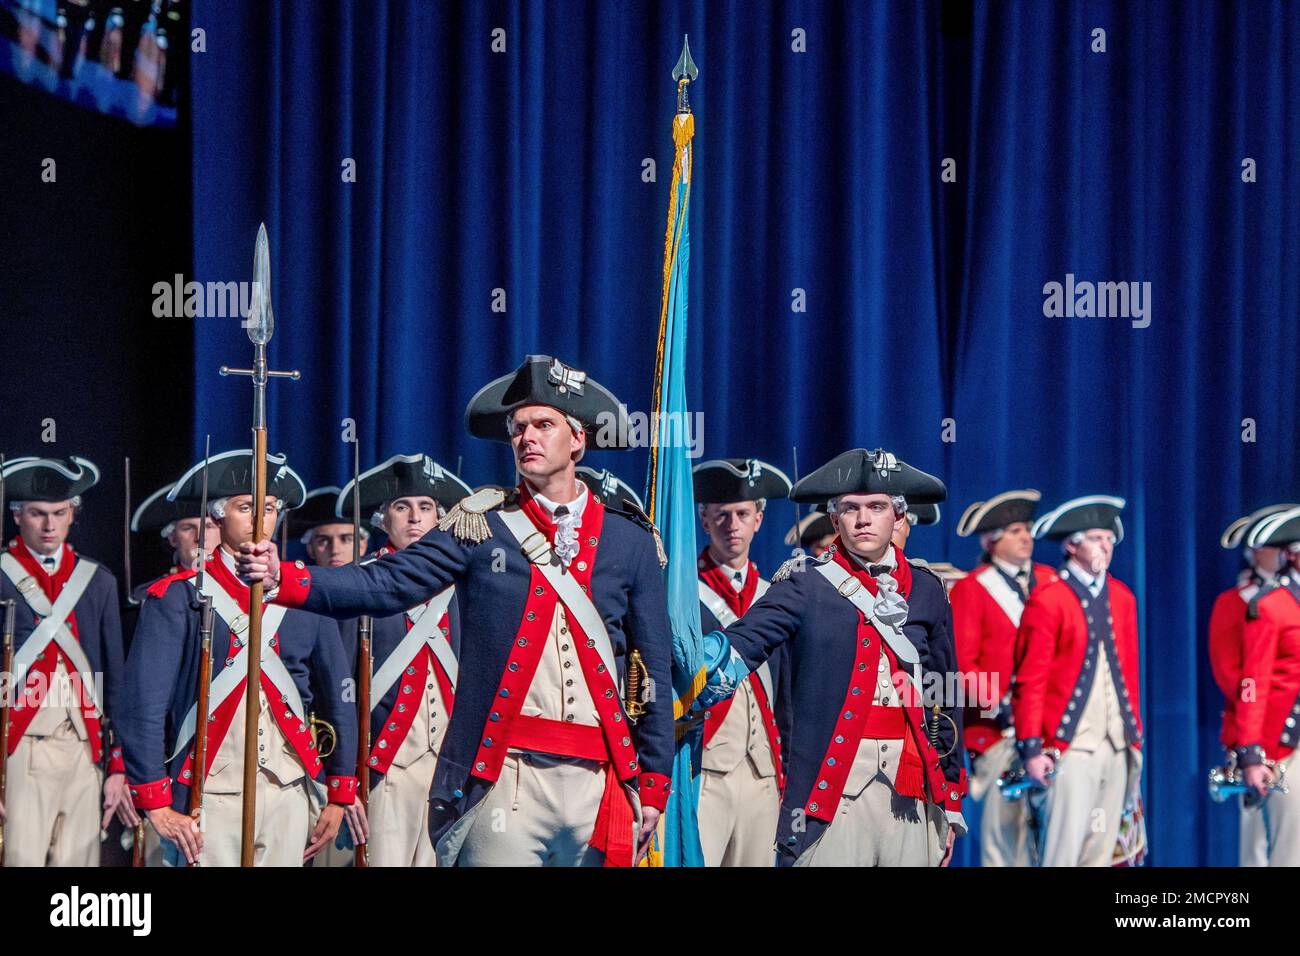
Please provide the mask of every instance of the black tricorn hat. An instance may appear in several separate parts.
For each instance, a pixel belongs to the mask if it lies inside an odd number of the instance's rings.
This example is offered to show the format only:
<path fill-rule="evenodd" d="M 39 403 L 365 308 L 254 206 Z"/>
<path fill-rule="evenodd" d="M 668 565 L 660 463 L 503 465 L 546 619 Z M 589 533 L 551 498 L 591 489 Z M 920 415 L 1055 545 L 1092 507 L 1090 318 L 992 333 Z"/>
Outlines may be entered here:
<path fill-rule="evenodd" d="M 88 460 L 74 455 L 67 459 L 47 458 L 28 456 L 6 461 L 4 469 L 5 493 L 8 502 L 36 501 L 55 502 L 73 499 L 97 484 L 100 478 L 99 468 Z"/>
<path fill-rule="evenodd" d="M 909 501 L 907 510 L 908 520 L 913 525 L 930 525 L 937 524 L 940 519 L 940 510 L 938 504 L 928 503 L 914 505 Z"/>
<path fill-rule="evenodd" d="M 845 494 L 883 494 L 905 496 L 909 505 L 941 502 L 946 498 L 946 488 L 941 480 L 899 460 L 892 454 L 881 449 L 870 451 L 859 448 L 842 453 L 797 482 L 789 496 L 793 501 L 821 503 Z"/>
<path fill-rule="evenodd" d="M 161 532 L 174 522 L 185 519 L 201 517 L 201 499 L 178 498 L 174 500 L 168 500 L 168 493 L 173 489 L 173 484 L 167 484 L 153 493 L 138 506 L 131 519 L 130 530 L 135 533 L 146 532 Z"/>
<path fill-rule="evenodd" d="M 1033 538 L 1064 539 L 1075 533 L 1095 529 L 1108 529 L 1115 534 L 1117 543 L 1123 539 L 1123 526 L 1119 516 L 1125 505 L 1125 499 L 1108 495 L 1088 495 L 1069 500 L 1036 520 L 1031 529 Z"/>
<path fill-rule="evenodd" d="M 979 533 L 995 531 L 1019 522 L 1032 522 L 1041 493 L 1033 489 L 1005 491 L 986 500 L 973 502 L 960 517 L 955 533 L 962 538 Z"/>
<path fill-rule="evenodd" d="M 356 482 L 359 488 L 359 504 L 363 515 L 370 516 L 387 502 L 404 497 L 430 497 L 444 509 L 449 509 L 471 493 L 471 488 L 453 473 L 424 453 L 397 455 L 361 474 Z M 353 483 L 349 481 L 336 497 L 335 514 L 339 516 L 351 516 Z"/>
<path fill-rule="evenodd" d="M 338 486 L 322 486 L 308 492 L 302 505 L 290 512 L 286 519 L 286 532 L 289 537 L 299 539 L 310 530 L 325 525 L 351 523 L 335 514 L 335 508 L 339 491 Z"/>
<path fill-rule="evenodd" d="M 207 461 L 209 502 L 228 497 L 253 494 L 254 454 L 251 449 L 235 449 L 210 457 Z M 306 496 L 306 490 L 301 478 L 287 464 L 286 455 L 267 453 L 266 495 L 275 497 L 280 503 L 281 510 L 295 509 L 302 504 Z M 168 495 L 172 499 L 202 500 L 204 461 L 200 461 L 181 477 Z"/>
<path fill-rule="evenodd" d="M 1248 540 L 1250 533 L 1266 519 L 1271 516 L 1300 506 L 1294 503 L 1280 503 L 1266 506 L 1236 520 L 1225 529 L 1220 540 L 1220 545 L 1226 549 L 1232 549 L 1243 544 Z"/>
<path fill-rule="evenodd" d="M 599 470 L 580 464 L 576 469 L 577 476 L 606 504 L 617 510 L 624 511 L 630 510 L 627 505 L 632 504 L 637 512 L 644 512 L 644 505 L 640 496 L 625 482 L 618 478 L 607 469 Z"/>
<path fill-rule="evenodd" d="M 835 533 L 834 527 L 829 516 L 824 510 L 822 506 L 814 505 L 806 516 L 788 530 L 783 540 L 784 544 L 792 547 L 796 545 L 806 550 L 811 544 L 824 537 Z"/>
<path fill-rule="evenodd" d="M 628 447 L 630 431 L 626 410 L 612 393 L 581 371 L 547 355 L 528 355 L 518 369 L 487 384 L 471 398 L 465 413 L 466 426 L 473 436 L 507 443 L 510 439 L 506 419 L 508 413 L 524 405 L 547 405 L 575 418 L 589 433 L 589 448 L 620 449 Z"/>
<path fill-rule="evenodd" d="M 1256 524 L 1246 536 L 1245 545 L 1250 548 L 1267 547 L 1280 547 L 1300 542 L 1300 507 L 1293 507 L 1268 516 Z"/>
<path fill-rule="evenodd" d="M 792 485 L 787 475 L 775 466 L 756 458 L 731 458 L 705 461 L 692 468 L 695 502 L 699 504 L 721 504 L 762 499 L 779 499 L 789 496 Z"/>

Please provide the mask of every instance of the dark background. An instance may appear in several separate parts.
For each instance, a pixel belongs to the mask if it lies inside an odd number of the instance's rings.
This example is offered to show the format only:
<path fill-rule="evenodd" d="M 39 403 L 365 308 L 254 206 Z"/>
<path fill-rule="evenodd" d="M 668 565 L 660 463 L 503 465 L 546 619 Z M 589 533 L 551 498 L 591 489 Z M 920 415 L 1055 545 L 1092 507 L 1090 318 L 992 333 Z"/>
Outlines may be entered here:
<path fill-rule="evenodd" d="M 1147 805 L 1155 864 L 1235 863 L 1236 811 L 1207 800 L 1204 772 L 1216 760 L 1220 698 L 1211 681 L 1203 636 L 1213 596 L 1231 584 L 1240 559 L 1216 546 L 1223 525 L 1262 504 L 1296 498 L 1297 194 L 1291 184 L 1300 118 L 1300 30 L 1285 3 L 602 3 L 278 3 L 196 3 L 208 50 L 192 57 L 193 103 L 175 134 L 118 125 L 5 82 L 0 107 L 17 117 L 4 141 L 0 285 L 10 361 L 0 445 L 8 453 L 86 454 L 106 470 L 77 529 L 78 546 L 112 564 L 120 548 L 121 455 L 133 456 L 137 499 L 182 469 L 210 430 L 216 450 L 248 443 L 248 382 L 216 377 L 219 364 L 246 364 L 252 349 L 234 319 L 152 320 L 152 284 L 179 272 L 202 281 L 249 280 L 257 223 L 269 225 L 277 328 L 272 363 L 302 369 L 303 381 L 271 386 L 271 449 L 287 452 L 310 487 L 346 480 L 349 450 L 338 440 L 343 417 L 357 419 L 364 467 L 398 452 L 427 451 L 473 484 L 510 479 L 506 447 L 469 439 L 462 426 L 464 404 L 480 385 L 540 351 L 585 369 L 638 410 L 650 404 L 671 151 L 672 69 L 687 32 L 696 63 L 689 402 L 704 414 L 704 456 L 758 456 L 804 473 L 848 446 L 885 447 L 947 481 L 951 496 L 939 527 L 916 530 L 909 552 L 970 567 L 978 546 L 952 533 L 967 503 L 1015 486 L 1041 489 L 1045 508 L 1082 493 L 1115 493 L 1129 500 L 1114 572 L 1137 591 L 1142 616 Z M 1125 319 L 1044 318 L 1043 285 L 1078 279 L 1153 283 L 1152 327 L 1134 330 Z M 793 507 L 775 503 L 755 551 L 766 574 L 775 569 Z M 642 486 L 645 454 L 591 456 Z M 58 187 L 38 183 L 43 155 L 62 157 Z M 40 419 L 58 420 L 59 444 L 39 446 Z M 357 160 L 357 183 L 340 182 L 343 157 Z M 957 160 L 957 182 L 939 181 L 944 157 Z M 1242 158 L 1257 161 L 1258 182 L 1241 182 Z M 644 157 L 657 161 L 658 182 L 640 181 Z M 807 53 L 791 52 L 792 29 L 806 30 Z M 1107 30 L 1105 54 L 1089 50 L 1096 27 Z M 506 290 L 506 314 L 489 309 L 495 288 Z M 506 53 L 489 49 L 496 27 L 506 29 Z M 1257 442 L 1241 441 L 1243 418 L 1256 421 Z M 793 289 L 806 290 L 807 311 L 791 312 Z M 949 417 L 958 440 L 940 440 Z"/>
<path fill-rule="evenodd" d="M 74 454 L 93 460 L 103 472 L 100 484 L 87 493 L 71 539 L 76 547 L 110 567 L 121 581 L 123 564 L 124 458 L 130 457 L 133 505 L 186 468 L 193 421 L 193 323 L 152 317 L 153 283 L 192 272 L 189 129 L 142 128 L 74 105 L 0 74 L 0 175 L 6 185 L 0 203 L 0 320 L 3 324 L 4 401 L 0 417 L 0 450 L 9 458 L 30 454 L 63 457 Z M 169 556 L 164 544 L 155 538 L 135 546 L 134 583 L 165 570 Z M 56 162 L 56 183 L 41 182 L 42 163 L 47 156 Z M 54 419 L 55 443 L 42 442 L 46 418 Z M 5 508 L 5 535 L 15 529 Z"/>

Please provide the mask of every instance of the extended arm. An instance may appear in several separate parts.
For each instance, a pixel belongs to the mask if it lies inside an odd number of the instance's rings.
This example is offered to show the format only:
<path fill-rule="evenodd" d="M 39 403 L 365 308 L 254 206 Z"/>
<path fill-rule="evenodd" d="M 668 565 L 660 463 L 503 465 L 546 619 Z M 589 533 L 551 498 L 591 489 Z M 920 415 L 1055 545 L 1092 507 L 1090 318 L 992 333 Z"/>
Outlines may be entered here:
<path fill-rule="evenodd" d="M 240 572 L 247 580 L 262 579 L 268 588 L 278 587 L 275 603 L 339 619 L 366 614 L 381 616 L 396 614 L 425 601 L 454 581 L 468 565 L 473 550 L 449 533 L 433 529 L 414 545 L 364 565 L 349 565 L 338 568 L 309 567 L 305 562 L 281 563 L 275 543 L 269 540 L 242 546 L 238 562 Z"/>

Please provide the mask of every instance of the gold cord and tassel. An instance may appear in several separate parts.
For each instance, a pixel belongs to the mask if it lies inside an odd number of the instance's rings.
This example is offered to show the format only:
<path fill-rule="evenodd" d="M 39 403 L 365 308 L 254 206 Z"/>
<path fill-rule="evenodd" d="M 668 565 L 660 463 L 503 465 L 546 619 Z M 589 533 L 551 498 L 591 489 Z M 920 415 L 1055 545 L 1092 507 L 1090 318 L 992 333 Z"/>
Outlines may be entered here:
<path fill-rule="evenodd" d="M 505 494 L 501 489 L 492 487 L 483 489 L 464 498 L 447 513 L 438 523 L 439 531 L 449 531 L 460 540 L 477 544 L 492 536 L 485 513 L 498 507 L 505 501 Z"/>

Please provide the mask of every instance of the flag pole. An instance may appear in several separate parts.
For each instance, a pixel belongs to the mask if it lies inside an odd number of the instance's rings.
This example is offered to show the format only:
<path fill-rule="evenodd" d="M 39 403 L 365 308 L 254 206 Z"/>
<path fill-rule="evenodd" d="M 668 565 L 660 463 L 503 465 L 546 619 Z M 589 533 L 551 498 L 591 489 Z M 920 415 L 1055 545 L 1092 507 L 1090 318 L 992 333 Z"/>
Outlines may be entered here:
<path fill-rule="evenodd" d="M 683 50 L 671 75 L 677 85 L 677 107 L 673 122 L 674 156 L 665 240 L 660 319 L 656 350 L 656 359 L 652 395 L 652 410 L 657 415 L 662 408 L 665 356 L 668 344 L 670 296 L 681 236 L 686 224 L 681 220 L 687 203 L 679 210 L 677 197 L 684 178 L 687 200 L 689 196 L 693 150 L 694 118 L 690 107 L 688 94 L 689 86 L 698 77 L 699 71 L 690 55 L 688 37 L 684 37 Z M 660 448 L 660 429 L 656 428 L 651 442 L 647 498 L 647 515 L 653 523 L 656 519 Z"/>
<path fill-rule="evenodd" d="M 704 681 L 698 653 L 701 644 L 694 556 L 695 518 L 687 450 L 674 444 L 664 448 L 673 417 L 686 415 L 684 373 L 689 276 L 689 203 L 692 178 L 694 121 L 688 91 L 700 73 L 690 55 L 688 38 L 684 38 L 682 52 L 671 74 L 676 86 L 676 110 L 672 122 L 674 153 L 664 246 L 661 309 L 656 348 L 651 410 L 654 417 L 647 478 L 647 514 L 663 534 L 666 553 L 665 582 L 673 637 L 672 688 L 674 719 L 687 715 Z M 672 775 L 674 783 L 665 811 L 659 818 L 656 836 L 646 860 L 646 865 L 702 865 L 696 816 L 695 768 L 690 755 L 698 749 L 700 728 L 678 720 Z"/>

